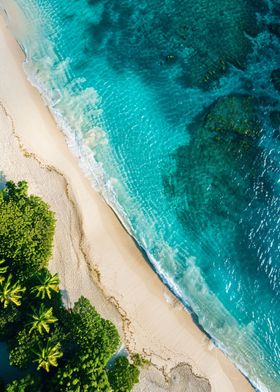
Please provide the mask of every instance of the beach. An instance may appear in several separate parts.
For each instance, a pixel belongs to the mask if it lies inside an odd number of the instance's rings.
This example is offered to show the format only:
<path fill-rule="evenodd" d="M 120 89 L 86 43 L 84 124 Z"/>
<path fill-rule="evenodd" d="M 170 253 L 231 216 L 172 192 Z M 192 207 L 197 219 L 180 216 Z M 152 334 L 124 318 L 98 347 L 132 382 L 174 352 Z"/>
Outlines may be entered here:
<path fill-rule="evenodd" d="M 145 260 L 143 256 L 112 210 L 92 187 L 79 166 L 78 159 L 70 151 L 62 133 L 57 127 L 48 109 L 37 91 L 27 80 L 22 68 L 24 55 L 10 31 L 4 16 L 1 20 L 0 30 L 1 72 L 0 90 L 1 174 L 4 179 L 17 181 L 23 179 L 28 181 L 31 192 L 42 197 L 56 214 L 57 223 L 56 228 L 54 252 L 50 265 L 52 272 L 58 272 L 61 279 L 61 286 L 67 306 L 71 307 L 76 299 L 81 295 L 88 297 L 102 315 L 116 323 L 124 344 L 130 352 L 138 352 L 153 363 L 149 370 L 143 370 L 140 383 L 134 390 L 139 391 L 197 391 L 246 392 L 254 389 L 240 372 L 194 323 L 190 315 L 164 285 Z M 16 21 L 16 10 L 11 7 L 8 11 L 9 16 L 13 12 L 13 21 Z"/>

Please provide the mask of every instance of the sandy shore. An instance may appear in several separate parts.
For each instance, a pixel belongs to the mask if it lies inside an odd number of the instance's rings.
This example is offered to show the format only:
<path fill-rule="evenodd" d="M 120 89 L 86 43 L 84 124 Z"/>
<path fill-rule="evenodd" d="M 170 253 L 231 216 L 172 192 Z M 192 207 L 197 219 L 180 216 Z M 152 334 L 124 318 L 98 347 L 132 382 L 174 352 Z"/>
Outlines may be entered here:
<path fill-rule="evenodd" d="M 26 179 L 29 183 L 31 192 L 42 196 L 56 213 L 57 221 L 54 254 L 51 264 L 51 270 L 59 272 L 66 300 L 69 306 L 82 294 L 88 297 L 102 314 L 116 323 L 128 350 L 141 352 L 155 365 L 142 372 L 141 383 L 134 389 L 138 391 L 209 391 L 226 392 L 245 392 L 253 390 L 249 383 L 221 351 L 214 347 L 208 339 L 196 326 L 189 315 L 161 282 L 145 261 L 132 240 L 109 207 L 93 189 L 79 167 L 78 160 L 70 152 L 62 134 L 59 130 L 39 94 L 27 81 L 21 66 L 24 60 L 23 54 L 1 16 L 0 27 L 1 78 L 0 83 L 0 133 L 1 137 L 0 156 L 0 171 L 5 178 L 15 180 Z M 0 5 L 4 4 L 12 21 L 16 20 L 15 9 L 11 10 L 11 2 L 0 0 Z M 163 374 L 169 377 L 169 382 L 165 382 Z"/>

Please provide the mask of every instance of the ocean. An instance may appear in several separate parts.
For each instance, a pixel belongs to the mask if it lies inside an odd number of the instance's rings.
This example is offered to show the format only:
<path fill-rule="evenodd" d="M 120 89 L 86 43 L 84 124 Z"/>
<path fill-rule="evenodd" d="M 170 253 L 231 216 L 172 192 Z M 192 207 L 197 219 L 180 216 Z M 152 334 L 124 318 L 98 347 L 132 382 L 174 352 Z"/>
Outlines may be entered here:
<path fill-rule="evenodd" d="M 14 0 L 24 15 L 25 30 L 16 37 L 26 53 L 24 69 L 30 82 L 38 88 L 67 138 L 70 149 L 79 157 L 81 166 L 93 185 L 118 214 L 129 232 L 146 254 L 159 276 L 193 314 L 199 324 L 250 380 L 257 390 L 275 392 L 280 391 L 280 310 L 279 203 L 280 83 L 280 8 L 278 0 L 152 0 L 139 2 L 131 0 Z"/>

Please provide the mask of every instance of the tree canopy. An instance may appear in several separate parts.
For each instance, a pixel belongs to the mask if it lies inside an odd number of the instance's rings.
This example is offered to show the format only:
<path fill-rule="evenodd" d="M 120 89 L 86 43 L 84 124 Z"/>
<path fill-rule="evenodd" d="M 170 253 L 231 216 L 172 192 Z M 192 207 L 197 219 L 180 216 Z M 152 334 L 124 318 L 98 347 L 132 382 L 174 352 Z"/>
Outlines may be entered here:
<path fill-rule="evenodd" d="M 138 383 L 139 379 L 139 369 L 135 365 L 130 363 L 126 357 L 122 356 L 117 358 L 112 369 L 108 372 L 109 380 L 114 392 L 127 392 L 131 391 L 135 383 Z"/>
<path fill-rule="evenodd" d="M 52 247 L 55 225 L 55 220 L 54 213 L 50 211 L 48 205 L 39 197 L 32 195 L 28 196 L 28 185 L 24 180 L 16 184 L 12 182 L 7 182 L 6 187 L 0 191 L 0 258 L 4 258 L 9 263 L 11 270 L 16 272 L 18 278 L 22 278 L 22 275 L 31 274 L 43 266 L 47 264 L 52 252 Z"/>
<path fill-rule="evenodd" d="M 9 182 L 0 193 L 0 339 L 8 341 L 10 365 L 25 370 L 25 376 L 4 386 L 5 392 L 129 392 L 138 381 L 139 369 L 124 357 L 117 358 L 112 368 L 108 371 L 108 363 L 120 347 L 120 339 L 117 329 L 110 321 L 103 319 L 88 299 L 81 297 L 74 305 L 73 309 L 65 309 L 59 290 L 59 278 L 57 274 L 52 275 L 46 267 L 51 254 L 55 219 L 47 204 L 38 197 L 28 195 L 27 183 L 23 181 L 16 184 Z"/>

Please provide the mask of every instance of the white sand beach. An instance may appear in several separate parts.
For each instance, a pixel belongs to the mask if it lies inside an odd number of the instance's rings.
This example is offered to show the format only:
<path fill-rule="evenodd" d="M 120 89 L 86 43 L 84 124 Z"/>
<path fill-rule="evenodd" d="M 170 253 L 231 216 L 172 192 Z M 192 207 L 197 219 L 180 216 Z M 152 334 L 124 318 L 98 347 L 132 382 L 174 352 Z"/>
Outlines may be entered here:
<path fill-rule="evenodd" d="M 40 95 L 27 80 L 22 68 L 25 57 L 7 25 L 7 16 L 3 14 L 0 21 L 0 104 L 0 172 L 5 178 L 17 181 L 24 179 L 28 181 L 31 192 L 42 196 L 55 212 L 57 220 L 54 253 L 50 266 L 52 271 L 57 271 L 61 278 L 61 287 L 65 294 L 66 301 L 69 307 L 81 295 L 87 296 L 104 317 L 111 319 L 118 327 L 125 345 L 132 352 L 140 352 L 155 365 L 142 372 L 140 383 L 134 391 L 194 391 L 241 392 L 254 391 L 248 381 L 221 351 L 214 346 L 195 324 L 189 314 L 163 284 L 144 259 L 133 240 L 122 226 L 115 214 L 98 193 L 94 191 L 79 166 L 78 160 L 69 150 L 63 135 L 56 125 Z M 16 10 L 10 1 L 1 1 L 7 8 L 7 12 L 14 25 L 17 20 Z"/>

